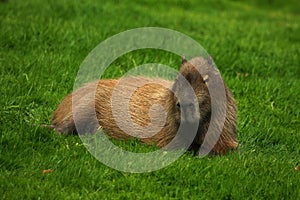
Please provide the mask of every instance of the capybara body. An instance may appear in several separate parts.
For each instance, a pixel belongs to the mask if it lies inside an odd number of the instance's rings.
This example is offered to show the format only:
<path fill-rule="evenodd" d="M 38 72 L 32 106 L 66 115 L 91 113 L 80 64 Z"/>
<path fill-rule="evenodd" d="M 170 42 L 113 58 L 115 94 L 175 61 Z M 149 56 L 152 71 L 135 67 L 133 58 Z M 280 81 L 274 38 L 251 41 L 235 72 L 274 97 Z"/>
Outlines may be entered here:
<path fill-rule="evenodd" d="M 197 124 L 196 134 L 189 143 L 189 149 L 197 152 L 202 144 L 206 135 L 212 117 L 211 99 L 207 84 L 214 84 L 211 72 L 218 70 L 213 66 L 212 62 L 201 57 L 197 57 L 189 61 L 183 60 L 179 73 L 175 81 L 169 81 L 157 78 L 137 77 L 128 77 L 120 79 L 113 79 L 101 80 L 87 84 L 65 97 L 53 114 L 52 124 L 57 132 L 68 134 L 77 133 L 79 126 L 80 132 L 95 133 L 100 127 L 107 134 L 116 139 L 126 139 L 136 137 L 143 143 L 156 145 L 160 147 L 164 147 L 172 141 L 180 129 L 180 125 L 185 124 L 187 128 L 190 125 Z M 236 134 L 236 123 L 237 119 L 236 106 L 233 96 L 224 83 L 224 85 L 227 100 L 226 103 L 226 115 L 224 125 L 220 135 L 210 152 L 212 154 L 224 154 L 228 151 L 236 148 L 238 144 Z M 189 136 L 189 129 L 185 129 L 179 138 L 179 140 Z M 186 82 L 189 84 L 193 91 L 186 89 Z"/>

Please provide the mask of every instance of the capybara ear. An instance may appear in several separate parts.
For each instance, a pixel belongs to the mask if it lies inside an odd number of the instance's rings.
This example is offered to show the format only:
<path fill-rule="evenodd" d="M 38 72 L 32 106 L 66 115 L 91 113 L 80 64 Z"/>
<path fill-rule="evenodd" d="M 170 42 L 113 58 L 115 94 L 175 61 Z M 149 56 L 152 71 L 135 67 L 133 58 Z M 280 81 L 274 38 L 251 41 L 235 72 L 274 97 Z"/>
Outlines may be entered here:
<path fill-rule="evenodd" d="M 185 56 L 182 56 L 182 64 L 184 64 L 188 61 L 187 60 Z"/>
<path fill-rule="evenodd" d="M 208 64 L 213 65 L 214 61 L 213 63 L 213 59 L 212 55 L 209 55 L 209 56 L 207 60 Z"/>

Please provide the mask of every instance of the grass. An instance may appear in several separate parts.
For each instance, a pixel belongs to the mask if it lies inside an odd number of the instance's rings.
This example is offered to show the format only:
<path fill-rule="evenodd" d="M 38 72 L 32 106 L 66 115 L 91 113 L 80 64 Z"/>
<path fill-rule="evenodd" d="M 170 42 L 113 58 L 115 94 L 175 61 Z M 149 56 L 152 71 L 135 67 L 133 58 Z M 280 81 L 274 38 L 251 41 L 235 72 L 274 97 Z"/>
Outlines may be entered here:
<path fill-rule="evenodd" d="M 0 89 L 1 95 L 0 106 L 0 193 L 3 199 L 172 199 L 297 199 L 300 195 L 300 173 L 293 168 L 300 164 L 300 45 L 299 1 L 260 1 L 256 0 L 242 1 L 233 0 L 175 1 L 98 1 L 87 0 L 83 1 L 44 1 L 32 0 L 22 1 L 12 0 L 7 3 L 0 3 Z M 91 156 L 78 137 L 59 136 L 49 129 L 29 124 L 49 124 L 52 113 L 62 98 L 71 91 L 80 64 L 92 49 L 108 37 L 126 30 L 146 26 L 155 26 L 169 28 L 179 31 L 195 39 L 212 55 L 223 76 L 225 81 L 234 94 L 237 101 L 239 113 L 238 135 L 242 150 L 223 157 L 207 157 L 200 159 L 187 153 L 168 167 L 150 173 L 138 174 L 123 173 L 107 167 Z M 158 62 L 170 65 L 178 69 L 178 60 L 176 56 L 164 52 L 152 50 L 144 50 L 127 54 L 115 61 L 105 75 L 107 77 L 118 77 L 125 73 L 131 66 L 149 62 Z M 144 147 L 133 141 L 126 148 L 134 150 L 134 146 L 145 149 L 153 147 Z M 52 169 L 53 173 L 43 174 L 43 169 Z"/>

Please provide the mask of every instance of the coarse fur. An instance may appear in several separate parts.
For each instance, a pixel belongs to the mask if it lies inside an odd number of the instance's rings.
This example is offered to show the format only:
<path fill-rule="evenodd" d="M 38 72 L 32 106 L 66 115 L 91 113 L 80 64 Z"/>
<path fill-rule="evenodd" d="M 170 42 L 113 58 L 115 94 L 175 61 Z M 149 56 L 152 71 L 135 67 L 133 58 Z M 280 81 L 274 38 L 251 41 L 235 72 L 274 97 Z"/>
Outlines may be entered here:
<path fill-rule="evenodd" d="M 196 135 L 190 143 L 189 149 L 197 152 L 203 142 L 210 124 L 212 111 L 210 95 L 207 84 L 213 84 L 213 72 L 218 71 L 213 65 L 212 60 L 197 57 L 189 61 L 183 59 L 179 74 L 174 82 L 157 78 L 135 77 L 128 77 L 120 79 L 114 79 L 100 80 L 88 84 L 82 87 L 65 97 L 53 114 L 52 124 L 57 132 L 68 134 L 77 133 L 78 126 L 83 127 L 82 131 L 93 133 L 102 128 L 105 133 L 116 139 L 125 139 L 138 137 L 142 143 L 149 144 L 153 144 L 159 147 L 164 147 L 171 142 L 177 133 L 181 123 L 194 124 L 196 121 L 198 126 Z M 226 115 L 224 125 L 219 138 L 210 151 L 211 154 L 219 154 L 224 155 L 229 151 L 235 149 L 238 145 L 236 134 L 236 129 L 237 115 L 234 97 L 224 83 L 226 98 Z M 182 76 L 187 81 L 194 91 L 196 99 L 186 90 L 182 80 Z M 128 108 L 125 107 L 127 101 L 129 103 Z M 189 134 L 187 130 L 185 134 Z"/>

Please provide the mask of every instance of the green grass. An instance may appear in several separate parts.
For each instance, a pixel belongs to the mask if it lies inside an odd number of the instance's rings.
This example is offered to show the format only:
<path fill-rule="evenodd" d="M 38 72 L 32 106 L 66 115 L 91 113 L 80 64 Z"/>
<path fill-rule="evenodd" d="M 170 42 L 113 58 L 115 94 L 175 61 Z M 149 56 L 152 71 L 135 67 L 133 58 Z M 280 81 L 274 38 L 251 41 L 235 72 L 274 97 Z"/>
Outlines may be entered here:
<path fill-rule="evenodd" d="M 0 3 L 0 96 L 0 194 L 3 199 L 190 199 L 297 199 L 300 195 L 300 172 L 293 169 L 300 164 L 300 28 L 299 1 L 260 1 L 256 0 L 248 1 L 210 0 L 185 2 L 181 1 L 133 1 L 129 0 L 104 2 L 88 0 L 82 1 L 52 1 L 31 0 L 23 1 L 11 0 L 7 3 Z M 200 159 L 187 153 L 168 167 L 150 173 L 138 174 L 123 173 L 107 167 L 91 156 L 82 143 L 79 137 L 70 137 L 60 136 L 46 128 L 30 126 L 30 124 L 49 124 L 52 112 L 63 97 L 72 91 L 75 77 L 81 63 L 91 50 L 108 37 L 129 29 L 146 26 L 155 26 L 169 28 L 182 32 L 198 41 L 213 57 L 222 74 L 225 81 L 236 97 L 239 112 L 238 133 L 239 140 L 242 145 L 241 151 L 222 157 L 207 157 Z M 145 50 L 127 54 L 115 61 L 105 75 L 107 77 L 117 77 L 122 75 L 132 66 L 150 62 L 158 62 L 170 65 L 178 69 L 179 61 L 176 56 L 164 52 L 152 50 Z M 149 149 L 134 142 L 126 147 L 133 150 L 135 146 Z M 53 173 L 41 174 L 43 169 L 52 169 Z"/>

